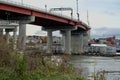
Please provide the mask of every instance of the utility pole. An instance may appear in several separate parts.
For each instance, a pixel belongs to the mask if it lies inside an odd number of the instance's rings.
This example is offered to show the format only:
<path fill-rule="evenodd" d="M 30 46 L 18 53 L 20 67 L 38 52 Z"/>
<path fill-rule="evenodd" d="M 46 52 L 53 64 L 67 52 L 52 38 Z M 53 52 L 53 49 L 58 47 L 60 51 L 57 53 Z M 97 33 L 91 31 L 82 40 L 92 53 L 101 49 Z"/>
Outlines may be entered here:
<path fill-rule="evenodd" d="M 79 21 L 79 18 L 78 7 L 79 9 L 78 4 L 78 0 L 76 0 L 76 9 L 78 21 Z"/>
<path fill-rule="evenodd" d="M 76 4 L 77 12 L 78 14 L 78 0 L 76 0 Z"/>
<path fill-rule="evenodd" d="M 87 11 L 87 23 L 90 28 L 90 26 L 89 15 L 88 9 Z M 87 31 L 88 35 L 88 40 L 90 40 L 90 35 L 91 31 L 89 30 Z"/>
<path fill-rule="evenodd" d="M 89 13 L 87 9 L 87 21 L 88 25 L 90 25 L 89 18 Z"/>
<path fill-rule="evenodd" d="M 21 4 L 23 5 L 23 0 L 21 0 Z"/>

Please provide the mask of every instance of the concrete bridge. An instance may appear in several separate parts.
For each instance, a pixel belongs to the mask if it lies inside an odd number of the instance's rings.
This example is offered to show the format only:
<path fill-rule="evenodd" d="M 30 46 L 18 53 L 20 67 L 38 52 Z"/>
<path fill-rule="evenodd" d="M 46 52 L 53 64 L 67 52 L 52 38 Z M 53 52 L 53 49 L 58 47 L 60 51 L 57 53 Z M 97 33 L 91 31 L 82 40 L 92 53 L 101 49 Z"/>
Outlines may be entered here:
<path fill-rule="evenodd" d="M 83 51 L 83 44 L 86 43 L 87 43 L 87 39 L 84 40 L 84 37 L 88 37 L 87 32 L 89 31 L 90 27 L 81 21 L 79 21 L 75 19 L 73 19 L 73 17 L 62 16 L 58 14 L 41 9 L 36 8 L 32 6 L 14 2 L 7 0 L 0 0 L 0 37 L 4 36 L 3 35 L 3 29 L 5 29 L 7 35 L 10 31 L 13 31 L 14 33 L 14 38 L 16 41 L 16 34 L 17 30 L 16 27 L 19 26 L 19 39 L 18 37 L 19 44 L 19 48 L 20 50 L 24 50 L 25 49 L 26 33 L 26 24 L 31 24 L 41 26 L 43 30 L 47 31 L 48 36 L 47 47 L 47 53 L 52 53 L 52 31 L 60 30 L 62 35 L 64 39 L 64 51 L 66 54 L 70 54 L 75 52 L 76 53 L 82 53 Z M 84 41 L 86 42 L 83 42 Z M 74 49 L 75 48 L 77 49 Z"/>

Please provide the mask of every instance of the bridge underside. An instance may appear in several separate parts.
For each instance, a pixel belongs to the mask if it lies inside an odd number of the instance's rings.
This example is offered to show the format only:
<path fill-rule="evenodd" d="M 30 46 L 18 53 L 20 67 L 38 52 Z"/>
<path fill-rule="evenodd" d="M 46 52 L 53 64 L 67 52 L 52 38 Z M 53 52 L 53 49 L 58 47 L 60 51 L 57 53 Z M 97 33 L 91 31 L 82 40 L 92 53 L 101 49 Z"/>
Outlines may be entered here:
<path fill-rule="evenodd" d="M 57 27 L 62 26 L 75 26 L 71 24 L 73 22 L 70 21 L 65 23 L 53 20 L 49 19 L 48 17 L 48 19 L 40 17 L 35 17 L 35 21 L 28 24 L 31 24 L 41 26 L 52 26 L 52 27 L 56 26 L 54 27 L 59 26 Z M 25 17 L 28 16 L 30 15 L 28 15 L 22 14 L 8 11 L 0 10 L 0 19 L 3 20 L 20 20 L 24 19 L 25 21 Z M 82 30 L 84 28 L 78 28 Z M 27 19 L 26 18 L 26 20 L 27 20 Z"/>
<path fill-rule="evenodd" d="M 78 48 L 82 50 L 83 46 L 83 33 L 88 30 L 87 25 L 85 25 L 81 22 L 76 21 L 71 19 L 66 18 L 51 14 L 52 13 L 42 12 L 42 11 L 40 12 L 33 10 L 22 7 L 14 6 L 5 4 L 1 4 L 0 2 L 0 18 L 1 22 L 3 20 L 5 21 L 14 20 L 18 21 L 19 27 L 19 43 L 20 49 L 24 49 L 25 48 L 26 34 L 26 24 L 31 24 L 41 26 L 42 26 L 44 31 L 45 29 L 48 33 L 48 40 L 47 47 L 48 53 L 51 53 L 52 49 L 51 51 L 52 45 L 52 31 L 59 30 L 61 30 L 61 32 L 64 38 L 64 43 L 65 53 L 71 54 L 71 40 L 72 38 L 72 43 L 73 45 L 78 43 L 73 43 L 77 41 L 76 40 L 81 43 L 82 43 L 82 47 L 81 44 L 80 44 L 76 46 L 81 48 Z M 8 34 L 9 31 L 6 30 Z M 79 50 L 78 53 L 80 52 Z M 81 38 L 78 38 L 79 37 Z"/>

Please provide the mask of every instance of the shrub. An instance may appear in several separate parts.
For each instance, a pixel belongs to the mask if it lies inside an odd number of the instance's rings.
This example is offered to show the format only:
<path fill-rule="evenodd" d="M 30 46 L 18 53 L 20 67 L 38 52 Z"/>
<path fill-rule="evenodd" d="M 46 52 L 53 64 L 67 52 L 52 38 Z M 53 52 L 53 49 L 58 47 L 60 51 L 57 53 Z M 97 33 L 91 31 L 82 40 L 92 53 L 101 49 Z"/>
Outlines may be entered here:
<path fill-rule="evenodd" d="M 73 65 L 69 65 L 68 62 L 69 58 L 65 55 L 61 56 L 62 61 L 58 62 L 57 62 L 56 58 L 55 60 L 52 60 L 52 56 L 42 56 L 39 54 L 32 55 L 34 54 L 34 52 L 31 56 L 31 54 L 23 52 L 18 53 L 18 51 L 13 51 L 10 46 L 10 45 L 7 44 L 3 42 L 1 43 L 0 44 L 0 51 L 1 49 L 0 58 L 0 80 L 83 80 L 85 79 L 80 76 L 82 75 L 75 74 L 75 71 Z"/>

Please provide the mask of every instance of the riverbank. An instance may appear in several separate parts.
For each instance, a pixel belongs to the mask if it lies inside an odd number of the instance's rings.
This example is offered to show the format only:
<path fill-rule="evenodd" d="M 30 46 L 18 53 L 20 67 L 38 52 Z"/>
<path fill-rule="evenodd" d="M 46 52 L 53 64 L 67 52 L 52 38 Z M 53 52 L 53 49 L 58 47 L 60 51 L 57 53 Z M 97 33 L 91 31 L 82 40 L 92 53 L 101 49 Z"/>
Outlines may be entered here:
<path fill-rule="evenodd" d="M 17 54 L 15 50 L 14 52 L 12 51 L 5 51 L 3 50 L 1 54 L 0 52 L 0 80 L 85 80 L 80 74 L 76 74 L 75 70 L 73 66 L 68 64 L 67 62 L 68 62 L 69 57 L 64 55 L 56 57 L 52 56 L 43 56 L 36 54 L 38 55 L 31 55 L 24 53 L 22 53 L 22 52 L 18 54 L 18 52 Z"/>
<path fill-rule="evenodd" d="M 105 57 L 103 56 L 108 57 L 117 57 L 118 56 L 119 58 L 120 54 L 120 53 L 116 53 L 118 52 L 114 53 L 108 53 L 104 54 L 100 53 L 84 53 L 80 55 L 87 56 L 100 56 Z"/>
<path fill-rule="evenodd" d="M 74 67 L 72 65 L 68 64 L 69 56 L 63 55 L 56 57 L 52 56 L 54 55 L 45 56 L 45 55 L 43 56 L 40 54 L 33 51 L 34 52 L 23 51 L 13 50 L 12 43 L 11 45 L 1 41 L 0 44 L 0 80 L 85 80 L 80 74 L 76 74 L 75 71 Z"/>
<path fill-rule="evenodd" d="M 75 68 L 76 64 L 71 64 L 69 63 L 71 59 L 74 62 L 72 63 L 77 63 L 71 58 L 75 58 L 74 57 L 73 55 L 66 55 L 54 56 L 55 55 L 44 56 L 46 55 L 42 56 L 41 54 L 32 52 L 33 53 L 29 53 L 31 54 L 24 52 L 18 52 L 17 50 L 13 50 L 12 47 L 8 46 L 7 44 L 5 45 L 1 44 L 3 45 L 0 45 L 0 76 L 0 80 L 41 80 L 39 79 L 44 80 L 87 80 L 83 77 L 86 77 L 86 74 L 89 69 L 88 68 L 84 68 L 80 66 L 81 65 L 85 63 L 85 65 L 88 64 L 93 64 L 98 57 L 97 58 L 93 57 L 92 56 L 92 60 L 94 61 L 83 61 L 82 59 L 86 59 L 86 60 L 91 58 L 90 56 L 78 56 L 75 59 L 81 59 L 80 62 L 78 61 L 79 64 L 80 65 L 76 66 L 80 68 Z M 89 66 L 90 65 L 86 66 L 89 67 Z"/>

